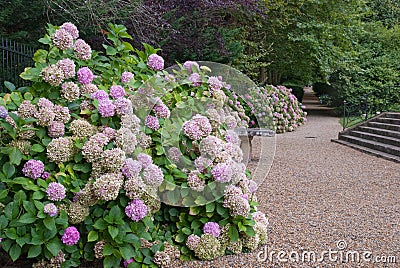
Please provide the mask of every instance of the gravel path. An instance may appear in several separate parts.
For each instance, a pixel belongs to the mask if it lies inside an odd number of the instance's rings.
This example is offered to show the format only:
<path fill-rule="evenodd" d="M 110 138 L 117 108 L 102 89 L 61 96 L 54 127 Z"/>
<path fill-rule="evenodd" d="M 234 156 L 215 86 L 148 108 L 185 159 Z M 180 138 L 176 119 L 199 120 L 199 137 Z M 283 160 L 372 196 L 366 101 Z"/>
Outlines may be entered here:
<path fill-rule="evenodd" d="M 273 253 L 273 260 L 257 261 L 257 252 L 262 252 L 261 259 L 265 254 L 265 248 L 261 248 L 253 253 L 222 257 L 210 262 L 195 261 L 183 263 L 181 267 L 231 267 L 400 267 L 400 201 L 400 165 L 396 163 L 365 154 L 329 141 L 342 129 L 337 118 L 313 113 L 306 124 L 294 132 L 276 136 L 276 152 L 272 167 L 263 183 L 259 187 L 258 196 L 261 210 L 266 213 L 270 223 L 269 230 L 268 254 L 282 250 L 286 253 L 283 259 L 288 259 L 291 253 L 292 260 L 285 262 L 277 260 L 277 253 Z M 254 139 L 256 158 L 261 140 L 266 138 Z M 309 253 L 311 257 L 313 252 L 317 254 L 316 261 L 307 262 Z M 319 261 L 323 252 L 331 250 L 331 257 L 326 253 L 323 261 Z M 265 174 L 269 168 L 267 164 L 258 170 Z M 395 261 L 390 256 L 396 257 L 397 264 L 387 263 Z M 352 255 L 357 261 L 357 254 L 361 262 L 352 261 Z M 305 262 L 302 261 L 302 252 L 304 255 Z M 297 257 L 298 253 L 299 262 L 294 262 Z M 381 262 L 374 261 L 376 256 Z"/>

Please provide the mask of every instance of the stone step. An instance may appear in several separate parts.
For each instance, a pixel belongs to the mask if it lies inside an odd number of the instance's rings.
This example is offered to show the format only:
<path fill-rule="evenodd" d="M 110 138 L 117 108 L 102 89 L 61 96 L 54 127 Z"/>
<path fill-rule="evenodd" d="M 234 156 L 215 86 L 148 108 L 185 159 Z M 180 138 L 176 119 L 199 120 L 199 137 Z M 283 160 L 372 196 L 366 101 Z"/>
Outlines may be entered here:
<path fill-rule="evenodd" d="M 388 112 L 385 114 L 386 118 L 395 118 L 400 119 L 400 112 L 396 113 L 392 112 Z"/>
<path fill-rule="evenodd" d="M 377 134 L 366 132 L 355 130 L 354 130 L 350 132 L 349 135 L 372 141 L 376 141 L 382 143 L 391 145 L 395 146 L 400 147 L 400 139 L 392 137 L 385 136 Z"/>
<path fill-rule="evenodd" d="M 375 141 L 367 140 L 362 138 L 349 135 L 341 135 L 340 134 L 339 139 L 355 144 L 375 150 L 385 152 L 385 153 L 394 155 L 399 157 L 400 155 L 400 147 L 383 143 Z"/>
<path fill-rule="evenodd" d="M 384 129 L 389 130 L 396 131 L 400 131 L 400 127 L 399 125 L 383 123 L 381 122 L 377 122 L 371 121 L 366 124 L 371 127 Z"/>
<path fill-rule="evenodd" d="M 342 145 L 347 146 L 354 149 L 373 155 L 379 157 L 392 161 L 399 163 L 400 163 L 400 157 L 398 157 L 394 155 L 385 153 L 381 151 L 380 151 L 365 147 L 355 144 L 342 140 L 337 139 L 333 139 L 332 142 L 335 142 Z"/>
<path fill-rule="evenodd" d="M 386 130 L 388 129 L 370 127 L 368 126 L 360 126 L 356 129 L 365 132 L 371 133 L 384 136 L 391 137 L 395 138 L 400 139 L 400 131 Z"/>
<path fill-rule="evenodd" d="M 388 124 L 399 125 L 400 127 L 400 119 L 396 118 L 380 117 L 376 118 L 376 121 L 379 122 Z"/>

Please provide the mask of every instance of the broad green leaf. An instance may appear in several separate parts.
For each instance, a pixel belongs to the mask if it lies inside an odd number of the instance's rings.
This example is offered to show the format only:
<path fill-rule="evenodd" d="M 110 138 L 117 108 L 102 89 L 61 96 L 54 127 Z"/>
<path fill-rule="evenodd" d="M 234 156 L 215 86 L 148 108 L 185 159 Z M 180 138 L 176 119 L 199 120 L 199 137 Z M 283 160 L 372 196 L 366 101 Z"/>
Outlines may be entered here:
<path fill-rule="evenodd" d="M 41 245 L 32 245 L 34 246 L 30 246 L 28 253 L 28 258 L 34 258 L 40 255 L 42 251 L 42 249 Z"/>
<path fill-rule="evenodd" d="M 13 92 L 16 88 L 14 84 L 8 81 L 4 81 L 4 84 L 7 89 L 11 92 Z"/>
<path fill-rule="evenodd" d="M 230 241 L 233 242 L 237 241 L 239 238 L 239 233 L 236 227 L 237 226 L 231 225 L 228 231 L 229 233 Z"/>
<path fill-rule="evenodd" d="M 118 236 L 119 232 L 119 229 L 117 227 L 113 226 L 108 226 L 108 231 L 111 237 L 114 239 Z"/>
<path fill-rule="evenodd" d="M 29 224 L 35 222 L 37 218 L 33 215 L 28 213 L 23 214 L 20 218 L 19 221 L 19 222 L 25 224 Z"/>
<path fill-rule="evenodd" d="M 212 203 L 208 203 L 206 206 L 206 212 L 210 213 L 213 212 L 214 212 L 215 208 L 215 202 L 210 202 Z"/>
<path fill-rule="evenodd" d="M 93 231 L 93 230 L 89 232 L 88 237 L 88 242 L 93 242 L 98 240 L 98 233 L 97 231 Z"/>
<path fill-rule="evenodd" d="M 114 251 L 114 247 L 110 244 L 106 243 L 103 248 L 103 255 L 106 256 L 112 255 Z"/>
<path fill-rule="evenodd" d="M 13 165 L 8 162 L 6 162 L 3 166 L 3 172 L 6 176 L 7 178 L 11 178 L 14 174 L 15 173 L 15 169 L 14 165 Z"/>
<path fill-rule="evenodd" d="M 49 217 L 45 219 L 44 218 L 43 222 L 45 226 L 48 230 L 52 230 L 56 229 L 55 221 L 54 218 L 50 217 Z"/>
<path fill-rule="evenodd" d="M 59 238 L 56 237 L 47 243 L 46 244 L 46 249 L 50 251 L 53 256 L 56 256 L 62 248 L 63 246 Z"/>
<path fill-rule="evenodd" d="M 34 144 L 31 148 L 32 151 L 35 152 L 43 152 L 45 149 L 46 148 L 39 144 Z"/>
<path fill-rule="evenodd" d="M 15 148 L 14 146 L 11 150 L 9 157 L 10 161 L 10 164 L 19 165 L 21 162 L 22 158 L 22 154 L 19 149 Z"/>
<path fill-rule="evenodd" d="M 21 247 L 17 244 L 13 244 L 15 245 L 12 245 L 10 249 L 9 254 L 12 260 L 15 261 L 19 258 L 22 252 Z"/>
<path fill-rule="evenodd" d="M 108 223 L 103 219 L 98 219 L 93 226 L 95 228 L 99 230 L 104 230 L 108 227 Z"/>

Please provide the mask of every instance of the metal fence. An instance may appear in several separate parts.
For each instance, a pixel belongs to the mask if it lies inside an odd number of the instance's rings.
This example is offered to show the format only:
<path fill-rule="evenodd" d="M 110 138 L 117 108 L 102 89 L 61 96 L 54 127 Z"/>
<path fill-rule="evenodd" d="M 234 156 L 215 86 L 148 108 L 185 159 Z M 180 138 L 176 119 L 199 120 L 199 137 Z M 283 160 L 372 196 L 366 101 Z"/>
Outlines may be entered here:
<path fill-rule="evenodd" d="M 392 110 L 395 105 L 400 106 L 400 92 L 399 94 L 400 85 L 393 85 L 382 88 L 376 89 L 362 96 L 350 99 L 344 101 L 343 106 L 343 113 L 342 120 L 343 130 L 354 125 L 365 121 L 383 112 L 394 111 Z"/>
<path fill-rule="evenodd" d="M 29 85 L 29 82 L 24 80 L 19 77 L 20 73 L 22 73 L 25 67 L 32 66 L 34 64 L 33 60 L 34 50 L 33 48 L 2 37 L 1 39 L 0 50 L 1 51 L 0 58 L 1 65 L 0 70 L 0 92 L 6 92 L 8 91 L 3 82 L 8 81 L 12 83 L 17 87 Z"/>

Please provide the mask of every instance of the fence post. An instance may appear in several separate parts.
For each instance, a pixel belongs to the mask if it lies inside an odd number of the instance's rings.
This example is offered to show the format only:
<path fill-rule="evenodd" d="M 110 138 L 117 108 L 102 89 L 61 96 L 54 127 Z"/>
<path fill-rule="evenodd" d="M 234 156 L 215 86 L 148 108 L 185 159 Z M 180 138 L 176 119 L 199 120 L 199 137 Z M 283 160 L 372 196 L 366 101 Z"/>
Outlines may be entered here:
<path fill-rule="evenodd" d="M 347 102 L 345 99 L 343 102 L 343 131 L 345 130 L 347 125 L 346 120 L 347 120 L 346 117 L 346 108 Z"/>

